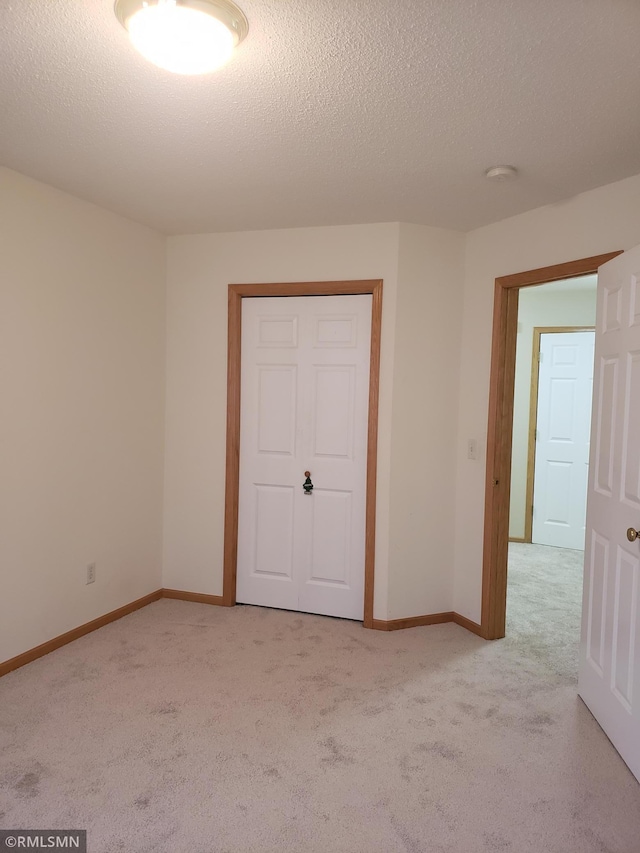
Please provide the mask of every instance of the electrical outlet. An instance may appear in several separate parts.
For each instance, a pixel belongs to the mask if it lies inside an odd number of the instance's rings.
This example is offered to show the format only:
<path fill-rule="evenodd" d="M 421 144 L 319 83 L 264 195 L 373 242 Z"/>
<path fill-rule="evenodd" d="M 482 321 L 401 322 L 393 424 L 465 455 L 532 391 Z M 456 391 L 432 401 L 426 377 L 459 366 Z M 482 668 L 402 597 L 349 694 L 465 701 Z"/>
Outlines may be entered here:
<path fill-rule="evenodd" d="M 95 582 L 96 578 L 96 563 L 91 563 L 87 565 L 86 574 L 86 584 L 90 584 Z"/>
<path fill-rule="evenodd" d="M 468 439 L 467 446 L 467 458 L 471 460 L 478 460 L 478 454 L 477 439 Z"/>

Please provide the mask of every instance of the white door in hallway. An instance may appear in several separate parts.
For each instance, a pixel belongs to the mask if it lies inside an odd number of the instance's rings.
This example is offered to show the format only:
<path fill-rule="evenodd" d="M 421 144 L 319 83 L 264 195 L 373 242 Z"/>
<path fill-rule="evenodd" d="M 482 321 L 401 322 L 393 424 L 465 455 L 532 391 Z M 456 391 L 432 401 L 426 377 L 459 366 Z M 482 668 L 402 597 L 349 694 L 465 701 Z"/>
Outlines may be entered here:
<path fill-rule="evenodd" d="M 237 582 L 237 602 L 362 620 L 364 607 L 365 511 L 372 296 L 368 295 L 342 296 L 245 298 L 242 302 L 240 465 Z M 309 471 L 313 490 L 305 494 L 305 471 Z"/>
<path fill-rule="evenodd" d="M 532 534 L 532 543 L 575 549 L 584 548 L 594 354 L 594 331 L 543 333 L 540 337 L 540 355 L 538 379 L 538 399 L 535 452 L 534 503 Z"/>
<path fill-rule="evenodd" d="M 640 539 L 633 532 L 640 529 L 640 246 L 601 266 L 598 275 L 598 288 L 591 454 L 589 479 L 583 608 L 578 692 L 635 776 L 640 780 Z"/>

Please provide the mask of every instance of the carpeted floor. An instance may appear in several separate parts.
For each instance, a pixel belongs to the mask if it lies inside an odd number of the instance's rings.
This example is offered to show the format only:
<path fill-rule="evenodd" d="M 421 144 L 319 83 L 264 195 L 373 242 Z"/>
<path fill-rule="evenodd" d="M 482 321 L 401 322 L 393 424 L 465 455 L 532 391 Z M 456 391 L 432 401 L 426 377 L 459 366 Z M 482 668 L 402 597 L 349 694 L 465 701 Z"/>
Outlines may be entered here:
<path fill-rule="evenodd" d="M 583 551 L 529 544 L 509 543 L 509 558 L 507 612 L 507 635 L 502 645 L 518 649 L 528 658 L 547 668 L 551 677 L 562 677 L 574 684 L 577 677 L 582 600 Z"/>
<path fill-rule="evenodd" d="M 546 597 L 530 551 L 515 555 L 510 578 L 509 638 L 489 644 L 453 624 L 389 633 L 373 632 L 347 621 L 248 607 L 225 609 L 164 599 L 0 679 L 0 827 L 88 828 L 89 853 L 252 853 L 637 853 L 640 849 L 640 788 L 575 693 L 579 590 L 571 592 L 560 573 L 575 573 L 575 555 L 554 575 L 552 595 Z"/>

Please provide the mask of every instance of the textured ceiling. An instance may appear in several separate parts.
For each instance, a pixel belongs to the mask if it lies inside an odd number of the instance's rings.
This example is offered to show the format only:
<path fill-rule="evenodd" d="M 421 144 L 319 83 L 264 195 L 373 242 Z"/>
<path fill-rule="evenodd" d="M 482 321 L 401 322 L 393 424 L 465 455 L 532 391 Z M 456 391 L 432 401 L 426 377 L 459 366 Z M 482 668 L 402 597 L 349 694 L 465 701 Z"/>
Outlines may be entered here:
<path fill-rule="evenodd" d="M 168 233 L 182 233 L 399 220 L 467 230 L 640 172 L 640 3 L 636 0 L 245 0 L 239 1 L 250 22 L 250 32 L 228 67 L 204 78 L 177 77 L 151 66 L 133 51 L 107 0 L 0 0 L 0 163 Z M 518 166 L 522 176 L 514 183 L 492 185 L 482 177 L 485 167 L 506 162 Z"/>

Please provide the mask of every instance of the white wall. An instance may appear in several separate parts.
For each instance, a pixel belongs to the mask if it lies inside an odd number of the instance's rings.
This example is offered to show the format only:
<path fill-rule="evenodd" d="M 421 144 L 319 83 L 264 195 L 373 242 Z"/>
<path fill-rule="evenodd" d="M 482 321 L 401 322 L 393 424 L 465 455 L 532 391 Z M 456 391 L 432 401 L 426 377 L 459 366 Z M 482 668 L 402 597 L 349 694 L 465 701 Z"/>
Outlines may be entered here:
<path fill-rule="evenodd" d="M 400 233 L 394 367 L 390 512 L 390 576 L 388 618 L 392 619 L 451 610 L 453 587 L 453 551 L 455 515 L 455 466 L 461 323 L 459 307 L 462 296 L 464 234 L 401 223 Z"/>
<path fill-rule="evenodd" d="M 374 614 L 377 619 L 397 618 L 451 609 L 451 594 L 454 427 L 456 419 L 459 313 L 452 310 L 460 283 L 462 236 L 438 229 L 390 224 L 174 237 L 168 240 L 166 466 L 165 480 L 164 587 L 221 595 L 223 546 L 226 387 L 227 284 L 231 283 L 383 278 L 384 282 L 380 398 L 375 596 Z M 444 359 L 448 376 L 439 372 Z"/>
<path fill-rule="evenodd" d="M 397 275 L 398 224 L 300 229 L 170 237 L 167 250 L 167 375 L 164 548 L 164 587 L 217 595 L 222 594 L 226 400 L 227 299 L 229 283 L 365 279 L 384 279 L 378 484 L 380 516 L 388 520 L 391 439 L 391 403 Z M 377 528 L 378 571 L 375 591 L 377 612 L 387 612 L 388 521 Z"/>
<path fill-rule="evenodd" d="M 0 662 L 157 589 L 161 584 L 161 539 L 164 367 L 164 240 L 154 232 L 8 170 L 0 169 L 0 517 Z M 85 585 L 87 563 L 97 562 L 97 581 L 92 585 Z"/>
<path fill-rule="evenodd" d="M 596 306 L 596 277 L 593 276 L 593 286 L 580 290 L 557 290 L 558 284 L 554 283 L 522 289 L 519 294 L 515 382 L 509 529 L 509 537 L 522 539 L 525 535 L 526 491 L 529 434 L 530 400 L 532 372 L 533 331 L 535 327 L 595 326 Z"/>
<path fill-rule="evenodd" d="M 485 460 L 471 461 L 466 459 L 466 439 L 476 437 L 482 446 L 486 446 L 488 400 L 494 283 L 496 277 L 621 249 L 628 249 L 640 243 L 640 175 L 581 194 L 565 202 L 535 210 L 469 233 L 466 238 L 461 371 L 459 405 L 457 473 L 454 609 L 467 618 L 479 621 L 481 605 L 482 560 L 484 504 Z"/>

